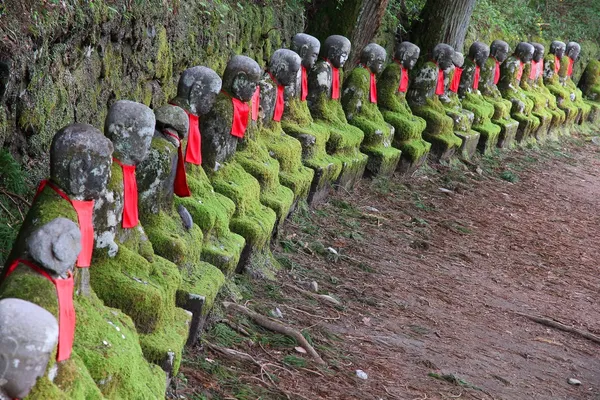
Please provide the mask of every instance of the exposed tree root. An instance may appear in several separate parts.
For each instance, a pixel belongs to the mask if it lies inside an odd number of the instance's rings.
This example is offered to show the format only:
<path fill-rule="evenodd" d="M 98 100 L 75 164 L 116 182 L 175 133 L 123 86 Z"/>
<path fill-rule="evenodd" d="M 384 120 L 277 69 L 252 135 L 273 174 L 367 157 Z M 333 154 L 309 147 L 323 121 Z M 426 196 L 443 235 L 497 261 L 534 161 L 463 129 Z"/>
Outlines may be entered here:
<path fill-rule="evenodd" d="M 545 318 L 517 312 L 516 314 L 520 315 L 540 324 L 553 328 L 567 332 L 573 333 L 596 343 L 600 344 L 600 337 L 586 331 L 580 330 L 576 328 L 568 326 L 556 321 L 549 319 Z"/>

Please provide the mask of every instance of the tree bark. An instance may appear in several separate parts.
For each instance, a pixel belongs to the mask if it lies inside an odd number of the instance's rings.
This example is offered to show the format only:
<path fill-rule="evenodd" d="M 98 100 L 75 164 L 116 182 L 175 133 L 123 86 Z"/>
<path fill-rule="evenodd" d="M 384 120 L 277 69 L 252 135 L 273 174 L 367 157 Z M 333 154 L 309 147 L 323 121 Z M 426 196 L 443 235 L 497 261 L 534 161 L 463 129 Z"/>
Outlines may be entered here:
<path fill-rule="evenodd" d="M 440 43 L 445 43 L 451 46 L 458 51 L 463 52 L 464 42 L 467 30 L 476 0 L 428 0 L 421 12 L 419 20 L 412 28 L 412 37 L 416 43 L 421 47 L 421 54 L 430 54 L 434 47 Z"/>

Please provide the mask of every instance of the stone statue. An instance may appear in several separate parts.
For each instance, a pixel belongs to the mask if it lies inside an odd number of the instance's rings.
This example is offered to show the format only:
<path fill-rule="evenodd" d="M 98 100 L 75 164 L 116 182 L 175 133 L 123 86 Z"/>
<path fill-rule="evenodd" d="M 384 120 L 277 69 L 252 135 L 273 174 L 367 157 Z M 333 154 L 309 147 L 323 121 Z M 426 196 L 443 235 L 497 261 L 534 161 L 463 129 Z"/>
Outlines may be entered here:
<path fill-rule="evenodd" d="M 505 42 L 501 40 L 494 40 L 490 47 L 490 56 L 481 68 L 481 75 L 479 85 L 479 90 L 487 102 L 493 105 L 494 109 L 494 113 L 492 117 L 492 122 L 501 128 L 497 144 L 497 148 L 509 148 L 513 145 L 519 123 L 515 120 L 511 118 L 511 112 L 512 104 L 510 100 L 504 99 L 497 86 L 500 80 L 501 64 L 508 58 L 509 52 L 509 45 Z"/>
<path fill-rule="evenodd" d="M 596 124 L 600 119 L 600 111 L 597 109 L 600 104 L 600 61 L 593 59 L 590 60 L 583 73 L 579 81 L 578 86 L 581 91 L 583 96 L 588 103 L 592 104 L 592 111 L 590 114 L 589 120 L 592 124 Z"/>
<path fill-rule="evenodd" d="M 228 147 L 223 151 L 219 151 L 214 164 L 204 163 L 203 167 L 213 186 L 215 191 L 227 197 L 234 202 L 236 208 L 230 222 L 230 229 L 245 238 L 245 245 L 236 270 L 240 271 L 250 264 L 251 259 L 254 255 L 269 251 L 269 243 L 275 228 L 276 212 L 261 203 L 260 182 L 250 174 L 234 159 L 236 147 Z M 214 138 L 225 136 L 234 136 L 237 142 L 246 135 L 251 112 L 247 103 L 253 98 L 261 75 L 261 69 L 255 61 L 245 56 L 234 56 L 228 63 L 224 72 L 222 92 L 218 95 L 211 111 L 202 117 L 200 127 L 203 136 Z M 209 139 L 208 143 L 217 143 L 219 139 Z M 271 159 L 274 164 L 278 161 Z"/>
<path fill-rule="evenodd" d="M 559 76 L 561 77 L 563 84 L 569 91 L 574 104 L 577 106 L 579 113 L 577 120 L 576 120 L 580 125 L 588 121 L 592 112 L 592 108 L 595 108 L 594 114 L 600 112 L 595 105 L 584 100 L 582 92 L 578 89 L 573 80 L 574 65 L 579 59 L 581 48 L 579 44 L 575 42 L 569 42 L 566 47 L 566 51 L 565 53 L 567 60 L 565 67 L 559 71 Z"/>
<path fill-rule="evenodd" d="M 535 142 L 535 133 L 542 124 L 539 118 L 532 114 L 534 102 L 528 98 L 524 90 L 520 87 L 520 83 L 523 77 L 524 71 L 524 65 L 532 60 L 534 52 L 534 48 L 531 44 L 524 42 L 520 42 L 515 49 L 514 53 L 501 65 L 501 77 L 498 86 L 504 98 L 511 101 L 512 105 L 511 114 L 512 118 L 519 122 L 519 126 L 516 136 L 517 143 L 526 143 Z"/>
<path fill-rule="evenodd" d="M 453 66 L 444 72 L 446 78 L 445 93 L 439 97 L 446 110 L 446 114 L 452 118 L 454 123 L 454 134 L 463 140 L 459 150 L 459 154 L 462 159 L 468 160 L 472 158 L 477 150 L 477 146 L 479 142 L 480 134 L 472 129 L 472 125 L 475 117 L 473 112 L 462 108 L 461 102 L 458 96 L 458 90 L 463 71 L 464 57 L 463 53 L 455 52 L 453 59 Z"/>
<path fill-rule="evenodd" d="M 459 95 L 462 101 L 462 107 L 474 113 L 474 117 L 472 129 L 480 133 L 478 145 L 478 150 L 483 154 L 489 154 L 496 148 L 501 127 L 492 123 L 491 119 L 494 115 L 495 108 L 492 104 L 486 101 L 479 89 L 481 82 L 481 71 L 489 57 L 490 49 L 487 45 L 481 42 L 474 42 L 470 47 L 468 56 L 464 63 L 463 71 L 459 87 Z"/>
<path fill-rule="evenodd" d="M 351 48 L 350 41 L 342 36 L 334 35 L 327 38 L 321 48 L 320 59 L 308 75 L 308 106 L 316 124 L 322 126 L 331 133 L 326 145 L 327 153 L 334 156 L 342 161 L 342 170 L 336 184 L 350 191 L 362 177 L 367 163 L 367 156 L 359 151 L 365 134 L 359 129 L 349 124 L 344 113 L 340 100 L 343 81 L 343 68 L 347 60 Z"/>
<path fill-rule="evenodd" d="M 292 84 L 285 88 L 285 108 L 281 122 L 281 126 L 285 133 L 295 138 L 302 144 L 302 161 L 304 165 L 314 170 L 314 176 L 310 188 L 307 200 L 311 205 L 323 201 L 339 178 L 344 162 L 336 156 L 327 154 L 326 145 L 330 138 L 330 132 L 327 127 L 314 123 L 307 104 L 308 90 L 308 73 L 313 67 L 320 51 L 320 43 L 315 37 L 302 33 L 293 36 L 291 49 L 301 57 L 301 65 L 300 72 Z"/>
<path fill-rule="evenodd" d="M 555 96 L 556 102 L 558 107 L 565 112 L 565 130 L 563 133 L 568 134 L 570 129 L 572 129 L 575 122 L 579 114 L 579 110 L 573 102 L 570 92 L 563 85 L 559 75 L 559 71 L 564 68 L 565 72 L 568 66 L 563 62 L 563 58 L 566 47 L 565 43 L 558 41 L 552 41 L 549 53 L 544 59 L 544 70 L 543 81 L 545 86 L 551 94 Z"/>
<path fill-rule="evenodd" d="M 394 127 L 394 137 L 391 145 L 401 150 L 401 157 L 397 170 L 405 175 L 410 175 L 424 163 L 431 148 L 431 144 L 422 139 L 422 134 L 426 126 L 425 119 L 413 115 L 406 100 L 406 94 L 409 87 L 409 73 L 415 66 L 420 53 L 419 47 L 409 42 L 396 43 L 394 54 L 394 60 L 386 67 L 377 83 L 378 99 L 378 106 L 385 121 Z"/>
<path fill-rule="evenodd" d="M 155 117 L 153 112 L 143 104 L 120 99 L 110 107 L 105 123 L 105 134 L 112 142 L 115 149 L 114 160 L 108 185 L 96 203 L 94 221 L 97 232 L 96 248 L 94 254 L 94 268 L 90 270 L 92 287 L 98 296 L 107 305 L 121 310 L 132 318 L 140 335 L 140 343 L 147 360 L 161 366 L 169 376 L 175 373 L 188 333 L 189 313 L 176 307 L 175 296 L 181 285 L 181 275 L 176 265 L 154 253 L 152 245 L 139 221 L 136 169 L 146 158 L 149 153 L 155 127 Z"/>
<path fill-rule="evenodd" d="M 370 43 L 361 51 L 360 58 L 361 66 L 352 70 L 343 85 L 342 104 L 348 122 L 362 130 L 364 134 L 364 139 L 361 145 L 361 151 L 368 155 L 367 172 L 372 176 L 392 176 L 401 158 L 401 151 L 391 146 L 394 135 L 394 128 L 385 121 L 378 108 L 377 81 L 377 75 L 381 73 L 387 56 L 385 49 L 374 43 Z"/>
<path fill-rule="evenodd" d="M 434 49 L 432 55 L 432 60 L 425 62 L 417 72 L 408 90 L 407 99 L 414 114 L 425 119 L 426 127 L 422 137 L 431 144 L 431 156 L 434 161 L 448 161 L 461 146 L 462 140 L 454 134 L 454 121 L 446 115 L 445 109 L 440 101 L 439 97 L 444 95 L 445 89 L 445 77 L 444 70 L 449 70 L 453 65 L 454 50 L 451 46 L 444 44 L 437 44 Z"/>
<path fill-rule="evenodd" d="M 174 198 L 175 207 L 179 210 L 185 210 L 191 218 L 202 230 L 204 239 L 203 246 L 198 246 L 201 251 L 201 259 L 217 267 L 226 275 L 231 274 L 238 265 L 245 242 L 243 237 L 231 231 L 229 225 L 235 211 L 235 204 L 230 199 L 215 191 L 203 168 L 192 163 L 185 163 L 185 174 L 183 173 L 179 154 L 178 157 L 178 167 L 175 171 L 175 178 L 181 175 L 186 177 L 185 185 L 180 178 L 179 186 L 181 191 Z M 177 120 L 175 109 L 166 108 L 161 111 L 172 112 L 171 116 L 165 115 L 157 123 L 162 133 L 175 133 L 179 138 L 179 145 L 174 136 L 166 135 L 166 140 L 172 140 L 179 150 L 188 145 L 190 132 L 197 132 L 201 138 L 201 147 L 202 163 L 214 167 L 235 151 L 238 139 L 229 135 L 211 136 L 201 129 L 204 117 L 211 111 L 221 90 L 222 84 L 221 78 L 212 69 L 202 66 L 195 66 L 184 71 L 179 80 L 177 97 L 170 102 L 180 107 L 188 116 L 187 133 L 184 126 L 170 130 L 165 124 Z M 186 184 L 188 189 L 186 194 Z"/>

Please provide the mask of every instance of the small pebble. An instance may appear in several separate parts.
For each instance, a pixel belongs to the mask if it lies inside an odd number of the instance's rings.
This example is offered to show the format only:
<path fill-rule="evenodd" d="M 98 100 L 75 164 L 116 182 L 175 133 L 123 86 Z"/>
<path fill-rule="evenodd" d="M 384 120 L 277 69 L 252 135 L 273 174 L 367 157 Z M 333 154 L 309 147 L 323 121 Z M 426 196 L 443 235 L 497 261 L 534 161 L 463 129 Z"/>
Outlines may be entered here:
<path fill-rule="evenodd" d="M 581 385 L 581 381 L 578 380 L 573 378 L 569 378 L 568 381 L 568 382 L 570 385 L 574 385 L 576 386 Z"/>
<path fill-rule="evenodd" d="M 271 311 L 272 316 L 276 317 L 277 318 L 283 318 L 283 314 L 279 308 L 274 308 L 276 309 L 272 310 Z"/>
<path fill-rule="evenodd" d="M 356 370 L 356 373 L 357 377 L 363 380 L 367 380 L 368 378 L 368 374 L 361 370 Z"/>
<path fill-rule="evenodd" d="M 319 289 L 318 283 L 316 281 L 312 281 L 310 284 L 310 290 L 316 293 L 318 293 Z"/>

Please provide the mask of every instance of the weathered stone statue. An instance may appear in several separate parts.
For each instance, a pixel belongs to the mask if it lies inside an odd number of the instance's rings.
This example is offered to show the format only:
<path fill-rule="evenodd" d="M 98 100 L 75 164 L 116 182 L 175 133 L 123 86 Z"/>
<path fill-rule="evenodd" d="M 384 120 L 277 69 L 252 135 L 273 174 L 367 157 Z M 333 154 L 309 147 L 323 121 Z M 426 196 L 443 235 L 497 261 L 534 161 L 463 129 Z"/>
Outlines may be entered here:
<path fill-rule="evenodd" d="M 184 167 L 177 169 L 179 162 L 183 163 L 182 154 L 178 151 L 181 147 L 181 139 L 187 135 L 189 128 L 188 116 L 182 108 L 172 105 L 165 105 L 155 111 L 156 121 L 156 129 L 148 155 L 137 168 L 137 179 L 140 198 L 140 217 L 146 232 L 156 254 L 178 265 L 182 278 L 181 285 L 177 292 L 177 305 L 191 312 L 193 316 L 187 341 L 188 346 L 195 344 L 209 310 L 220 288 L 225 280 L 223 273 L 216 267 L 202 260 L 203 247 L 205 246 L 203 234 L 199 226 L 195 224 L 189 211 L 182 205 L 175 207 L 173 192 L 177 173 L 185 173 Z"/>
<path fill-rule="evenodd" d="M 474 42 L 469 49 L 469 56 L 465 61 L 459 87 L 459 95 L 462 101 L 462 107 L 474 113 L 474 117 L 472 129 L 480 133 L 478 148 L 482 154 L 488 154 L 496 148 L 501 128 L 497 125 L 493 124 L 491 120 L 495 110 L 493 104 L 487 102 L 483 96 L 479 89 L 481 82 L 481 71 L 489 57 L 490 51 L 489 47 L 485 44 L 481 42 Z"/>
<path fill-rule="evenodd" d="M 472 125 L 475 118 L 473 112 L 462 108 L 461 102 L 458 96 L 458 91 L 463 71 L 464 57 L 462 53 L 455 52 L 453 59 L 454 66 L 445 71 L 445 94 L 439 97 L 446 110 L 446 114 L 452 118 L 454 123 L 454 134 L 462 139 L 462 143 L 459 152 L 460 158 L 468 160 L 475 154 L 479 142 L 480 134 L 472 129 Z"/>
<path fill-rule="evenodd" d="M 176 265 L 154 253 L 153 247 L 139 221 L 136 168 L 148 156 L 155 126 L 155 116 L 149 108 L 142 104 L 130 101 L 123 100 L 115 102 L 110 108 L 105 123 L 105 134 L 113 143 L 115 150 L 113 157 L 114 161 L 109 182 L 106 189 L 101 195 L 95 206 L 94 221 L 97 232 L 96 249 L 94 253 L 94 268 L 90 270 L 92 287 L 105 304 L 120 309 L 132 318 L 140 335 L 141 347 L 148 360 L 159 365 L 170 375 L 177 372 L 182 350 L 188 335 L 189 313 L 175 306 L 175 295 L 181 284 L 181 275 Z"/>
<path fill-rule="evenodd" d="M 510 100 L 512 104 L 511 117 L 519 122 L 519 126 L 516 136 L 516 141 L 520 143 L 529 143 L 535 140 L 535 133 L 542 124 L 539 118 L 532 114 L 534 102 L 528 98 L 525 92 L 520 86 L 524 71 L 524 65 L 532 60 L 534 52 L 534 48 L 531 44 L 524 42 L 520 42 L 515 49 L 515 52 L 502 64 L 501 71 L 501 77 L 498 86 L 504 98 Z"/>
<path fill-rule="evenodd" d="M 208 152 L 215 152 L 217 155 L 212 163 L 204 162 L 203 166 L 216 192 L 220 193 L 234 202 L 236 208 L 230 222 L 230 229 L 244 238 L 246 243 L 238 265 L 240 271 L 249 264 L 251 257 L 256 254 L 269 251 L 269 244 L 276 222 L 276 212 L 261 203 L 260 192 L 260 184 L 256 178 L 250 174 L 234 158 L 237 146 L 216 146 L 204 149 Z M 223 90 L 217 97 L 213 108 L 202 118 L 200 127 L 203 137 L 207 136 L 208 143 L 226 143 L 232 135 L 236 141 L 245 137 L 250 117 L 248 102 L 252 99 L 261 76 L 260 66 L 253 60 L 244 56 L 234 56 L 228 63 L 223 76 Z M 278 161 L 271 159 L 274 164 Z"/>
<path fill-rule="evenodd" d="M 301 56 L 301 69 L 294 82 L 285 88 L 285 108 L 281 122 L 281 126 L 285 133 L 299 140 L 302 146 L 302 161 L 304 165 L 314 170 L 314 176 L 307 199 L 309 203 L 317 203 L 324 200 L 335 183 L 338 179 L 342 169 L 343 163 L 340 158 L 327 154 L 326 145 L 330 138 L 330 132 L 327 127 L 314 123 L 307 104 L 308 90 L 308 73 L 313 67 L 320 51 L 320 43 L 315 37 L 302 33 L 293 36 L 291 49 Z"/>
<path fill-rule="evenodd" d="M 396 169 L 401 157 L 401 151 L 391 145 L 394 137 L 394 128 L 386 122 L 378 108 L 378 100 L 376 80 L 377 75 L 381 73 L 386 59 L 386 52 L 384 48 L 374 43 L 366 45 L 360 55 L 361 65 L 353 70 L 344 82 L 342 96 L 342 105 L 349 123 L 361 129 L 365 135 L 361 147 L 361 151 L 368 155 L 367 172 L 373 176 L 391 176 Z"/>
<path fill-rule="evenodd" d="M 582 124 L 588 121 L 594 105 L 593 103 L 589 103 L 584 100 L 582 92 L 577 87 L 573 81 L 572 77 L 573 75 L 573 69 L 580 56 L 581 48 L 579 44 L 575 42 L 569 42 L 566 47 L 566 51 L 565 53 L 567 60 L 564 66 L 560 69 L 559 74 L 564 85 L 569 91 L 574 104 L 578 107 L 579 113 L 577 120 L 577 123 Z M 599 111 L 595 109 L 594 114 L 597 114 Z"/>
<path fill-rule="evenodd" d="M 490 56 L 481 68 L 481 73 L 479 89 L 486 101 L 494 106 L 494 114 L 491 121 L 502 128 L 498 137 L 497 147 L 502 148 L 509 148 L 513 145 L 517 130 L 519 125 L 518 121 L 511 118 L 511 112 L 512 104 L 510 100 L 504 99 L 497 86 L 500 80 L 501 64 L 507 59 L 509 52 L 509 46 L 506 42 L 499 40 L 494 40 L 490 47 Z"/>
<path fill-rule="evenodd" d="M 560 41 L 552 41 L 548 56 L 544 58 L 544 77 L 543 81 L 545 86 L 551 94 L 555 96 L 556 102 L 558 107 L 565 112 L 565 130 L 563 133 L 568 134 L 570 130 L 573 126 L 579 113 L 577 106 L 573 102 L 570 92 L 563 86 L 560 80 L 559 72 L 563 67 L 566 71 L 567 67 L 562 61 L 566 47 L 564 43 Z"/>
<path fill-rule="evenodd" d="M 592 111 L 590 114 L 589 121 L 594 124 L 598 123 L 600 120 L 600 112 L 598 108 L 600 105 L 600 61 L 594 59 L 589 61 L 579 81 L 578 86 L 581 91 L 586 101 L 592 104 Z"/>
<path fill-rule="evenodd" d="M 431 144 L 422 139 L 422 134 L 426 126 L 425 120 L 412 114 L 405 97 L 409 87 L 409 74 L 416 64 L 420 53 L 419 47 L 409 42 L 396 43 L 393 62 L 386 67 L 377 83 L 378 99 L 378 106 L 385 121 L 394 127 L 394 137 L 391 145 L 401 150 L 401 157 L 397 170 L 403 174 L 410 175 L 424 163 L 431 148 Z"/>
<path fill-rule="evenodd" d="M 437 44 L 434 49 L 432 55 L 432 60 L 426 62 L 418 71 L 408 90 L 407 99 L 414 114 L 425 119 L 426 127 L 422 137 L 432 145 L 430 154 L 434 161 L 449 160 L 460 148 L 462 140 L 454 134 L 454 121 L 446 115 L 445 109 L 440 101 L 439 97 L 444 95 L 445 89 L 445 77 L 444 70 L 450 69 L 453 64 L 454 49 L 450 46 L 445 44 Z"/>
<path fill-rule="evenodd" d="M 357 181 L 362 178 L 367 162 L 367 156 L 359 151 L 365 134 L 359 129 L 349 124 L 344 113 L 340 100 L 343 81 L 343 74 L 342 69 L 346 62 L 351 48 L 350 41 L 343 36 L 333 35 L 325 40 L 321 49 L 320 59 L 308 75 L 308 105 L 315 123 L 322 126 L 330 131 L 330 138 L 326 145 L 327 153 L 334 156 L 342 161 L 343 167 L 336 184 L 348 190 L 352 189 Z"/>

